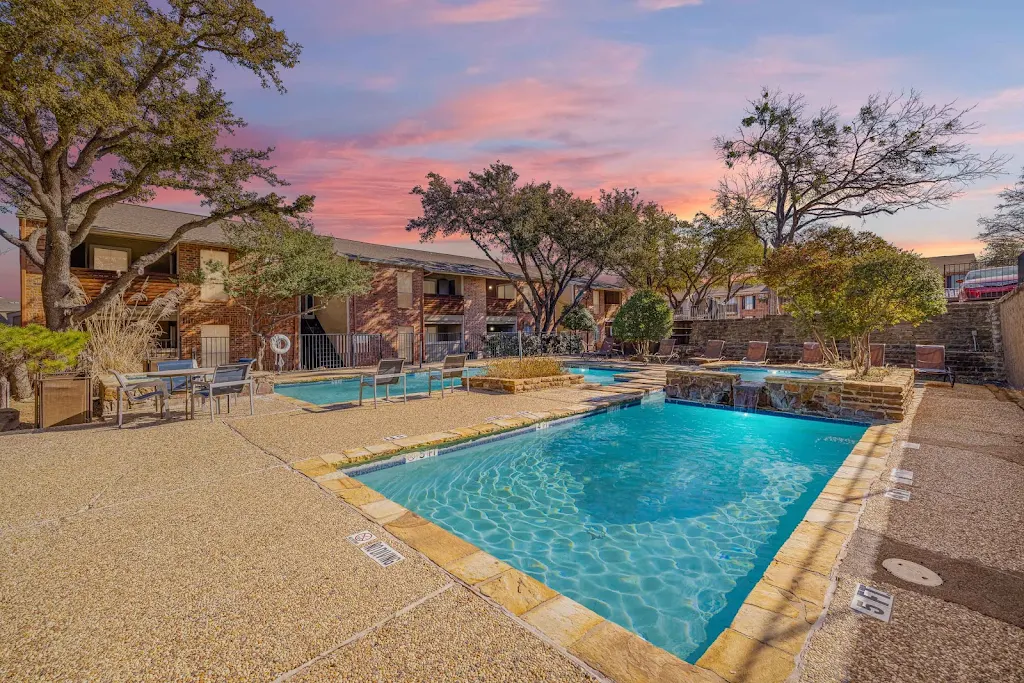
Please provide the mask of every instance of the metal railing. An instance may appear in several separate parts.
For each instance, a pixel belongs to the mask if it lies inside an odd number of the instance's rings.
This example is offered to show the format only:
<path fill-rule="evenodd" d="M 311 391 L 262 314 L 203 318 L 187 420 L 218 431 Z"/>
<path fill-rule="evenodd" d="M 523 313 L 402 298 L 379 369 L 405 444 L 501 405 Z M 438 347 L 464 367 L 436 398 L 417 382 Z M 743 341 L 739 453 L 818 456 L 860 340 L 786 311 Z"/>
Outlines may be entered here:
<path fill-rule="evenodd" d="M 385 334 L 303 334 L 299 336 L 300 356 L 300 369 L 306 370 L 319 368 L 332 369 L 347 367 L 371 366 L 386 358 L 404 358 L 409 362 L 417 362 L 415 333 L 403 333 Z"/>
<path fill-rule="evenodd" d="M 443 360 L 446 355 L 453 354 L 463 353 L 465 348 L 464 336 L 460 333 L 428 333 L 425 335 L 424 362 L 437 362 Z"/>
<path fill-rule="evenodd" d="M 721 303 L 711 298 L 707 298 L 697 302 L 686 300 L 676 309 L 674 320 L 716 320 L 730 317 L 729 305 Z M 738 316 L 738 304 L 733 304 L 732 317 Z"/>
<path fill-rule="evenodd" d="M 231 361 L 231 339 L 227 337 L 200 337 L 200 342 L 198 347 L 192 346 L 192 357 L 195 358 L 199 366 L 204 367 L 214 367 L 232 362 Z"/>

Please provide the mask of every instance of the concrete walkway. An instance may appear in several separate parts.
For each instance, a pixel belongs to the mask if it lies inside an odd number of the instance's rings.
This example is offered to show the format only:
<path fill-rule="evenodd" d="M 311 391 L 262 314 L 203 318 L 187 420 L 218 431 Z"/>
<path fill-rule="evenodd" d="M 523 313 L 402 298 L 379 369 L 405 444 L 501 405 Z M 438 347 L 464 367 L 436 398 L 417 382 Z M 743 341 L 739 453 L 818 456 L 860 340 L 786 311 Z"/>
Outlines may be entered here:
<path fill-rule="evenodd" d="M 897 487 L 887 479 L 873 488 L 864 515 L 840 566 L 835 593 L 822 629 L 812 636 L 801 679 L 809 683 L 924 682 L 1019 682 L 1024 680 L 1024 410 L 1003 390 L 964 385 L 953 389 L 929 383 L 903 437 L 912 445 L 895 450 L 888 465 L 914 473 L 907 503 L 882 496 L 886 487 Z M 889 623 L 854 613 L 850 606 L 857 583 L 889 593 L 895 600 Z M 931 587 L 898 578 L 881 566 L 889 558 L 908 560 L 936 572 L 943 582 Z"/>
<path fill-rule="evenodd" d="M 243 434 L 257 431 L 285 450 L 301 449 L 303 438 L 365 440 L 364 427 L 378 423 L 383 431 L 414 433 L 423 422 L 471 410 L 502 414 L 521 409 L 521 397 L 471 395 L 371 408 L 315 413 L 266 414 L 295 408 L 261 396 L 257 418 L 153 424 L 150 416 L 135 417 L 136 429 L 93 428 L 0 436 L 0 680 L 244 680 L 463 681 L 588 681 L 594 676 L 556 647 L 462 585 L 410 547 L 397 540 Z M 345 538 L 364 529 L 386 539 L 407 559 L 384 569 Z M 555 404 L 587 397 L 588 391 L 542 399 Z"/>

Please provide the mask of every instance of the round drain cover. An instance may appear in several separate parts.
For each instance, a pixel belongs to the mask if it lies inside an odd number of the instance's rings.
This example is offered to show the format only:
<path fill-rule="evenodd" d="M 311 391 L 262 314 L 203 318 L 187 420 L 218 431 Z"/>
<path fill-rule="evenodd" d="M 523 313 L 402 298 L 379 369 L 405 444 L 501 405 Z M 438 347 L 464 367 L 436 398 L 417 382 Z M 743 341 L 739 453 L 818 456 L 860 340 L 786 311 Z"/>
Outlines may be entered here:
<path fill-rule="evenodd" d="M 920 585 L 929 586 L 936 586 L 941 585 L 943 581 L 939 575 L 933 571 L 919 564 L 907 560 L 895 558 L 883 560 L 882 565 L 888 572 L 901 579 L 908 582 Z"/>

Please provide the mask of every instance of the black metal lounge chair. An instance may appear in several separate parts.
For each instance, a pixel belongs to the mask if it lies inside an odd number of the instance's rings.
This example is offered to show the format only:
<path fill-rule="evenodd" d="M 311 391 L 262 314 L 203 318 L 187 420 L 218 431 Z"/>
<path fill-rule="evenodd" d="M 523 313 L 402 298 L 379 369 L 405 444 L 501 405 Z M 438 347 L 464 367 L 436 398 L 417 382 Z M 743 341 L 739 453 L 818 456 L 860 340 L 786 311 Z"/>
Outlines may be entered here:
<path fill-rule="evenodd" d="M 945 348 L 941 345 L 915 345 L 915 376 L 922 375 L 948 381 L 951 388 L 955 386 L 955 372 L 946 365 L 945 358 Z"/>

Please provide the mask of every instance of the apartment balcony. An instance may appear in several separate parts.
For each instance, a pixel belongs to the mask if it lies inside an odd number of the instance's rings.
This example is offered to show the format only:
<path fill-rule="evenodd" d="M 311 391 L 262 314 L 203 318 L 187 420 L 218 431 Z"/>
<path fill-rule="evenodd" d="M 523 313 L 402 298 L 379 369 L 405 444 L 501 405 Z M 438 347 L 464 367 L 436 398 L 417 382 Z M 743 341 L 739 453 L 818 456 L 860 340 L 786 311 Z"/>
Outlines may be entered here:
<path fill-rule="evenodd" d="M 465 311 L 465 306 L 464 297 L 457 295 L 443 295 L 425 294 L 423 298 L 423 310 L 425 315 L 440 316 L 457 316 L 464 315 Z"/>
<path fill-rule="evenodd" d="M 487 316 L 504 317 L 509 317 L 517 315 L 518 309 L 518 304 L 516 299 L 487 298 L 486 303 Z"/>
<path fill-rule="evenodd" d="M 148 273 L 136 278 L 129 286 L 124 295 L 126 301 L 140 305 L 148 305 L 154 300 L 166 294 L 178 286 L 177 277 L 163 273 Z M 84 268 L 72 268 L 71 273 L 79 282 L 87 297 L 92 300 L 98 297 L 106 287 L 114 282 L 120 277 L 119 273 L 109 271 Z"/>
<path fill-rule="evenodd" d="M 592 307 L 591 311 L 596 320 L 610 320 L 614 318 L 621 306 L 620 304 L 608 304 L 610 305 L 594 306 Z"/>

